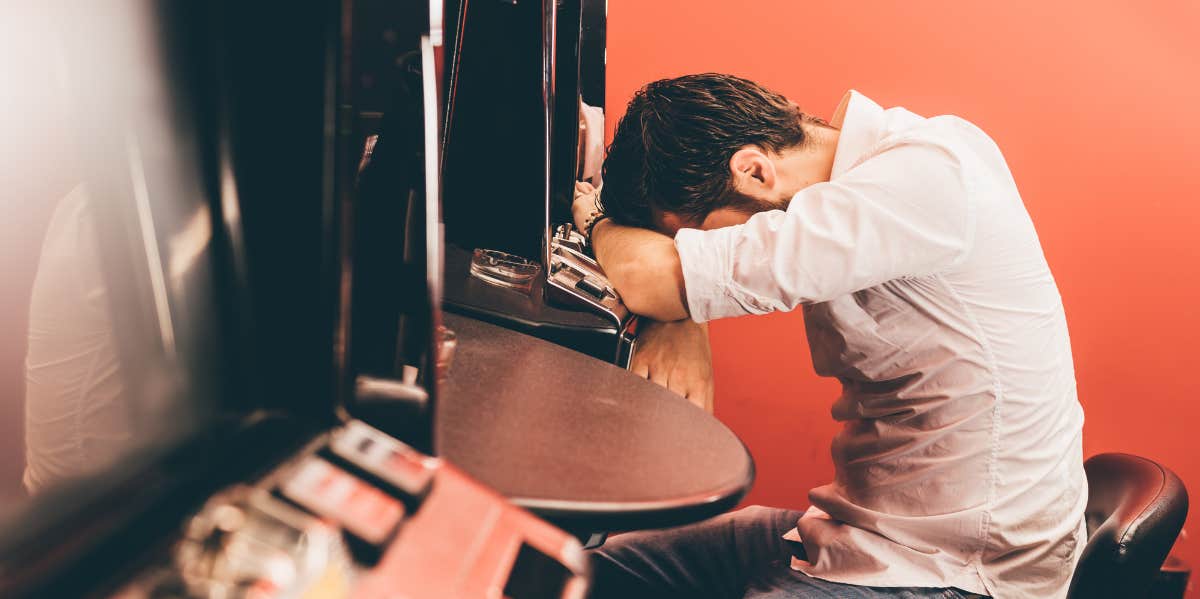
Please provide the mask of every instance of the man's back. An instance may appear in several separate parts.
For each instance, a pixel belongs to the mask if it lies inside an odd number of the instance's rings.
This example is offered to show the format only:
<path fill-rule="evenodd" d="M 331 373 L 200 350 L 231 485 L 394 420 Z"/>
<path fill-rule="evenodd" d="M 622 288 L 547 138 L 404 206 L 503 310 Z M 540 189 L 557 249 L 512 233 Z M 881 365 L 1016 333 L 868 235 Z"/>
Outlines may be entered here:
<path fill-rule="evenodd" d="M 831 181 L 891 147 L 916 140 L 939 147 L 955 165 L 966 188 L 970 231 L 966 251 L 948 267 L 928 275 L 898 278 L 803 308 L 816 372 L 841 380 L 844 394 L 833 404 L 832 416 L 845 424 L 831 446 L 837 480 L 809 493 L 813 507 L 797 525 L 809 559 L 793 565 L 816 577 L 862 585 L 889 586 L 899 579 L 923 586 L 950 586 L 996 596 L 1064 596 L 1073 566 L 1086 538 L 1082 516 L 1087 497 L 1081 450 L 1082 411 L 1076 397 L 1070 344 L 1061 300 L 1030 220 L 999 149 L 981 130 L 957 117 L 921 118 L 900 108 L 884 111 L 862 96 L 850 96 Z"/>

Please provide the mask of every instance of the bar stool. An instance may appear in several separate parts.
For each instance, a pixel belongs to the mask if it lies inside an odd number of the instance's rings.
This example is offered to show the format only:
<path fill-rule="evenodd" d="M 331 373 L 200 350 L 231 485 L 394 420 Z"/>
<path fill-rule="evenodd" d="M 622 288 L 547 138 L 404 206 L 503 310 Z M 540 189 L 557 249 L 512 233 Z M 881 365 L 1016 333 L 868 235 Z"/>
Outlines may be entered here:
<path fill-rule="evenodd" d="M 1174 543 L 1187 515 L 1188 505 L 1187 491 L 1179 477 L 1167 468 L 1149 459 L 1129 454 L 1109 453 L 1093 456 L 1084 463 L 1089 486 L 1089 498 L 1085 513 L 1089 539 L 1074 574 L 1068 595 L 1069 599 L 1126 598 L 1144 596 Z"/>

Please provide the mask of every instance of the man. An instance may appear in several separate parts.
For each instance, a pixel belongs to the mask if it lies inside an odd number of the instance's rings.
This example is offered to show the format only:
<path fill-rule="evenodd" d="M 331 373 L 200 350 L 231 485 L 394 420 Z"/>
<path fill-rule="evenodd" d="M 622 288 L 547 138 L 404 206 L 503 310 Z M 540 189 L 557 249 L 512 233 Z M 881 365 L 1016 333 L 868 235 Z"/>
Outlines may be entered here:
<path fill-rule="evenodd" d="M 1086 481 L 1082 467 L 1082 420 L 1062 302 L 1033 227 L 1000 150 L 981 130 L 957 116 L 923 118 L 899 107 L 885 110 L 858 92 L 847 93 L 829 123 L 805 115 L 789 100 L 742 78 L 706 73 L 651 83 L 635 95 L 608 151 L 600 193 L 581 183 L 574 208 L 577 224 L 591 233 L 596 256 L 630 309 L 699 339 L 691 322 L 802 307 L 816 372 L 838 378 L 844 388 L 831 413 L 844 426 L 831 445 L 836 480 L 811 491 L 806 513 L 753 507 L 689 527 L 619 536 L 595 553 L 598 595 L 716 597 L 1063 597 L 1085 541 Z"/>

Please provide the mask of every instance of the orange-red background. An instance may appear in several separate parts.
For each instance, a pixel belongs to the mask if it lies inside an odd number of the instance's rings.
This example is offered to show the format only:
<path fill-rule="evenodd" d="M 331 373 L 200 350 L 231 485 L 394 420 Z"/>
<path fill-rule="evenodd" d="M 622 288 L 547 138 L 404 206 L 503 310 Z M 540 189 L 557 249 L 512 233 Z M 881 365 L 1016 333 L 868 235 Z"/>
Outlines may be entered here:
<path fill-rule="evenodd" d="M 1003 149 L 1037 227 L 1063 296 L 1072 337 L 1080 398 L 1086 410 L 1085 455 L 1120 450 L 1155 458 L 1178 472 L 1200 498 L 1200 365 L 1197 360 L 1200 337 L 1200 112 L 1200 4 L 1186 0 L 1081 2 L 861 2 L 773 0 L 609 0 L 607 95 L 609 133 L 635 88 L 653 79 L 703 71 L 727 72 L 754 79 L 796 100 L 807 112 L 828 118 L 843 92 L 854 87 L 885 106 L 902 105 L 922 115 L 957 113 L 987 130 Z M 799 313 L 717 322 L 712 327 L 717 390 L 716 414 L 742 437 L 755 456 L 760 474 L 750 502 L 803 508 L 808 489 L 832 479 L 828 445 L 836 429 L 828 413 L 838 385 L 813 375 Z M 1200 539 L 1177 547 L 1187 563 L 1200 569 Z M 1200 533 L 1200 519 L 1193 515 L 1186 529 Z"/>

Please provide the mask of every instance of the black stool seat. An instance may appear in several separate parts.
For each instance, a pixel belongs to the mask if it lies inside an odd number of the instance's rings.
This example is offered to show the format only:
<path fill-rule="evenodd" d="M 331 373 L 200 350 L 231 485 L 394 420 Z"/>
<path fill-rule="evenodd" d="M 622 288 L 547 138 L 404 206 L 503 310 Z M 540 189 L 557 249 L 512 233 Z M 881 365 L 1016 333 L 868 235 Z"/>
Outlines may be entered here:
<path fill-rule="evenodd" d="M 1184 522 L 1188 508 L 1188 496 L 1182 481 L 1173 472 L 1152 460 L 1129 454 L 1110 453 L 1093 456 L 1085 462 L 1089 493 L 1086 515 L 1089 539 L 1073 577 L 1068 596 L 1072 599 L 1093 598 L 1132 598 L 1145 596 L 1156 573 L 1162 565 Z"/>

